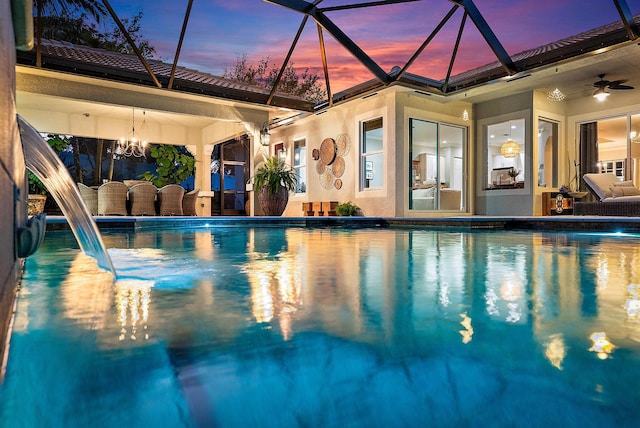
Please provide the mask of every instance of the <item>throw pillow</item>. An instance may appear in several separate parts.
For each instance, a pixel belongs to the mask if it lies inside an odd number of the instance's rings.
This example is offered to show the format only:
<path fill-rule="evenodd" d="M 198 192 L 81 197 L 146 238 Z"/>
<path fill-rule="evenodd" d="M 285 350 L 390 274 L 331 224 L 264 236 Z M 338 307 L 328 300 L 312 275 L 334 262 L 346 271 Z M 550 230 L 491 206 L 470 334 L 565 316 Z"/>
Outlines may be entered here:
<path fill-rule="evenodd" d="M 633 186 L 612 186 L 610 189 L 614 198 L 618 197 L 629 196 L 636 196 L 640 195 L 640 189 L 637 188 Z"/>

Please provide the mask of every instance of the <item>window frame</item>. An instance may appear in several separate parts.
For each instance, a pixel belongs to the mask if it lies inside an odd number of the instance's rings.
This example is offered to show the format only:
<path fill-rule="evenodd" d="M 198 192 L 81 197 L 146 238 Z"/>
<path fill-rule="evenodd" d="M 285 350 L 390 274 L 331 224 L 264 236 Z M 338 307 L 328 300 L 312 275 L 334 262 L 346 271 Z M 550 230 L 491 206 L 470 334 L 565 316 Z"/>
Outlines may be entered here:
<path fill-rule="evenodd" d="M 302 191 L 298 191 L 298 186 L 300 183 L 300 179 L 299 180 L 295 190 L 294 195 L 305 195 L 308 191 L 308 175 L 307 154 L 307 150 L 306 137 L 300 137 L 294 139 L 292 144 L 293 150 L 293 158 L 292 167 L 298 176 L 300 178 L 303 178 L 303 182 L 306 188 Z M 304 154 L 299 157 L 300 164 L 296 165 L 296 147 L 299 142 L 303 142 Z M 304 169 L 305 172 L 304 175 L 300 173 L 300 169 Z"/>
<path fill-rule="evenodd" d="M 475 182 L 474 186 L 476 196 L 483 197 L 487 197 L 517 195 L 531 194 L 533 190 L 532 184 L 533 178 L 531 172 L 532 165 L 530 157 L 532 154 L 532 137 L 531 133 L 532 121 L 532 112 L 529 108 L 504 114 L 493 116 L 478 120 L 476 130 L 477 139 L 481 142 L 482 152 L 477 152 L 476 161 Z M 488 127 L 493 124 L 499 123 L 511 120 L 514 121 L 520 119 L 524 119 L 524 152 L 525 156 L 523 164 L 526 166 L 524 176 L 524 187 L 519 188 L 499 189 L 487 190 L 488 179 L 490 170 L 488 162 Z"/>
<path fill-rule="evenodd" d="M 386 185 L 386 181 L 383 172 L 385 169 L 385 155 L 386 151 L 385 124 L 386 120 L 384 115 L 380 114 L 358 121 L 359 133 L 359 191 L 364 192 L 379 191 L 384 189 Z M 363 152 L 366 145 L 365 127 L 367 124 L 381 120 L 381 127 L 376 129 L 380 129 L 381 135 L 381 148 L 373 151 Z M 367 158 L 374 156 L 381 156 L 381 164 L 379 173 L 382 174 L 381 178 L 382 182 L 380 186 L 372 187 L 365 187 L 366 180 L 370 180 L 366 175 L 376 173 L 374 166 Z"/>

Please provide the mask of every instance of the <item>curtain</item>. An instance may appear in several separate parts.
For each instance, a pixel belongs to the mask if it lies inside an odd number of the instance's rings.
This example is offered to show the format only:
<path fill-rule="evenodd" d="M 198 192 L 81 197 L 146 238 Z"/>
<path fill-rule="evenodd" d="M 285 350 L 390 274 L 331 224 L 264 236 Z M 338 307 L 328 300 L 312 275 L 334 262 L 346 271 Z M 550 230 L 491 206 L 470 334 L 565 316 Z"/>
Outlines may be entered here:
<path fill-rule="evenodd" d="M 598 172 L 597 164 L 598 160 L 598 152 L 597 143 L 598 131 L 597 122 L 580 124 L 580 173 L 579 171 L 580 177 L 587 173 L 594 173 Z M 585 186 L 581 177 L 579 180 L 579 190 L 585 190 Z"/>

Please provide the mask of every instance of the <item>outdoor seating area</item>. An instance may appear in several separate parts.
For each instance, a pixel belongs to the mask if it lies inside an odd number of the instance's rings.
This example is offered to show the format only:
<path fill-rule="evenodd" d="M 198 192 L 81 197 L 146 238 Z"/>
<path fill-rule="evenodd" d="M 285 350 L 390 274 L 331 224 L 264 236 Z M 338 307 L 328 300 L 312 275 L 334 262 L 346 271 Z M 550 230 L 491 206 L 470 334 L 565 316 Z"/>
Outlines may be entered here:
<path fill-rule="evenodd" d="M 168 185 L 158 188 L 148 181 L 134 180 L 125 180 L 124 182 L 110 181 L 98 186 L 87 186 L 81 183 L 77 183 L 82 198 L 92 215 L 103 216 L 113 215 L 122 216 L 154 216 L 158 215 L 165 216 L 196 216 L 196 203 L 199 193 L 199 188 L 186 193 L 184 188 L 175 184 Z"/>
<path fill-rule="evenodd" d="M 583 179 L 587 188 L 596 198 L 596 202 L 574 202 L 574 215 L 617 216 L 640 216 L 640 191 L 631 180 L 625 181 L 620 181 L 616 175 L 612 173 L 591 173 L 583 175 Z"/>

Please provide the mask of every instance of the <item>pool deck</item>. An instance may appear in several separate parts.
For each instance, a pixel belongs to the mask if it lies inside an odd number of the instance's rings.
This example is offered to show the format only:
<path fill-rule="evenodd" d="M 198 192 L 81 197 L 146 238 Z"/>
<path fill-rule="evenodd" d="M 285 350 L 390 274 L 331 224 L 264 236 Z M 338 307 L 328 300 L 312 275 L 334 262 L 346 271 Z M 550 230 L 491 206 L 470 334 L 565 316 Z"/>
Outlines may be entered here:
<path fill-rule="evenodd" d="M 569 216 L 466 216 L 407 218 L 355 217 L 245 217 L 235 216 L 197 217 L 175 216 L 168 217 L 150 216 L 106 216 L 94 218 L 99 229 L 114 229 L 139 230 L 160 228 L 227 227 L 241 226 L 246 227 L 280 227 L 357 228 L 420 227 L 469 230 L 475 229 L 496 230 L 527 230 L 550 231 L 619 232 L 625 233 L 640 232 L 640 217 Z M 69 226 L 64 216 L 47 216 L 47 230 L 68 229 Z"/>

